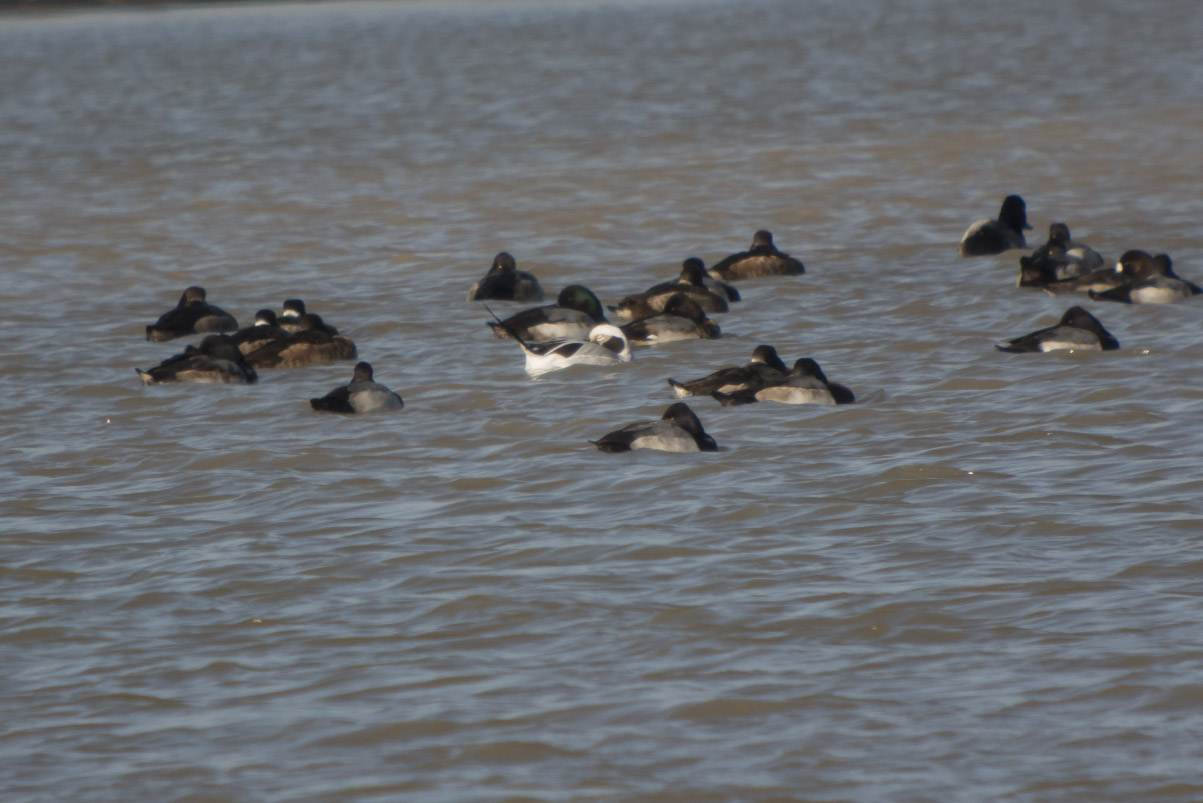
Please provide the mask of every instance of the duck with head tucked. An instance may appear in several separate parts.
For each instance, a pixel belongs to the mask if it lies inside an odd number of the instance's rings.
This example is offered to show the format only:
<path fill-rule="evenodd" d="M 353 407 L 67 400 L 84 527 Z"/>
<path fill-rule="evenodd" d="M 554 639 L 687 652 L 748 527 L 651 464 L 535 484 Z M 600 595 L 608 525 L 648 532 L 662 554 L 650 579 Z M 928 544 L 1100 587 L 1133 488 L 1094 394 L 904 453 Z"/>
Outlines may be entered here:
<path fill-rule="evenodd" d="M 519 343 L 525 355 L 525 371 L 534 379 L 544 374 L 576 365 L 608 366 L 631 361 L 632 356 L 628 339 L 620 328 L 608 323 L 597 324 L 590 332 L 588 339 L 558 339 L 533 343 L 529 342 L 515 331 L 510 330 L 509 335 Z M 506 322 L 498 322 L 500 326 L 507 327 Z"/>
<path fill-rule="evenodd" d="M 495 256 L 491 267 L 484 277 L 469 289 L 467 301 L 482 300 L 508 300 L 522 302 L 537 302 L 543 300 L 544 294 L 536 277 L 529 272 L 517 270 L 514 257 L 505 251 Z"/>
<path fill-rule="evenodd" d="M 396 393 L 384 385 L 375 381 L 372 367 L 369 363 L 362 361 L 355 366 L 352 381 L 335 388 L 323 397 L 310 399 L 311 408 L 316 411 L 349 414 L 362 414 L 403 409 L 404 404 L 402 398 Z"/>
<path fill-rule="evenodd" d="M 631 342 L 640 345 L 653 345 L 687 339 L 715 339 L 721 337 L 720 327 L 706 315 L 693 299 L 683 294 L 674 294 L 668 299 L 662 312 L 625 324 L 620 328 Z"/>
<path fill-rule="evenodd" d="M 285 338 L 289 335 L 279 325 L 274 311 L 267 309 L 261 309 L 256 314 L 255 321 L 252 326 L 239 330 L 229 337 L 244 355 L 253 351 L 269 342 Z"/>
<path fill-rule="evenodd" d="M 213 334 L 205 337 L 199 346 L 188 346 L 185 351 L 167 359 L 149 370 L 135 369 L 144 385 L 178 382 L 240 384 L 254 384 L 257 380 L 257 373 L 247 362 L 243 354 L 227 335 Z"/>
<path fill-rule="evenodd" d="M 668 382 L 678 397 L 701 396 L 708 396 L 715 392 L 729 394 L 751 389 L 758 389 L 768 384 L 784 380 L 788 371 L 772 345 L 759 345 L 754 349 L 750 361 L 745 365 L 722 368 L 705 377 L 684 382 L 678 382 L 670 378 Z"/>
<path fill-rule="evenodd" d="M 305 302 L 297 297 L 283 301 L 282 310 L 278 317 L 278 324 L 285 332 L 292 334 L 301 331 L 303 327 L 300 322 L 300 318 L 307 313 Z"/>
<path fill-rule="evenodd" d="M 777 249 L 774 244 L 771 232 L 763 229 L 754 234 L 752 245 L 748 251 L 732 254 L 711 267 L 709 271 L 711 275 L 725 281 L 729 281 L 779 275 L 799 275 L 805 272 L 804 263 Z"/>
<path fill-rule="evenodd" d="M 715 277 L 706 269 L 703 261 L 696 257 L 691 257 L 684 260 L 678 282 L 687 282 L 691 284 L 698 284 L 696 277 L 700 272 L 701 283 L 708 291 L 724 298 L 729 302 L 738 302 L 742 300 L 741 295 L 735 286 Z"/>
<path fill-rule="evenodd" d="M 1074 306 L 1067 310 L 1056 325 L 1038 330 L 994 345 L 1000 351 L 1015 353 L 1045 352 L 1056 350 L 1081 350 L 1098 351 L 1115 350 L 1119 348 L 1119 343 L 1102 325 L 1097 319 L 1082 307 Z"/>
<path fill-rule="evenodd" d="M 704 265 L 700 259 L 690 258 L 683 265 L 681 277 L 675 280 L 658 284 L 644 292 L 624 297 L 618 305 L 610 308 L 619 321 L 630 321 L 650 316 L 663 311 L 670 298 L 675 295 L 685 295 L 696 303 L 705 314 L 726 313 L 729 308 L 725 294 L 711 290 L 707 285 Z"/>
<path fill-rule="evenodd" d="M 547 305 L 524 310 L 502 321 L 489 321 L 488 325 L 498 339 L 517 338 L 530 342 L 542 342 L 552 340 L 585 340 L 596 325 L 607 322 L 600 302 L 591 290 L 581 285 L 570 285 L 561 290 L 555 305 Z"/>
<path fill-rule="evenodd" d="M 353 342 L 322 321 L 321 317 L 313 313 L 307 313 L 298 317 L 297 322 L 301 329 L 285 338 L 269 342 L 247 355 L 247 362 L 258 370 L 269 369 L 302 367 L 345 359 L 354 359 L 357 355 L 357 348 Z"/>
<path fill-rule="evenodd" d="M 1075 241 L 1071 238 L 1068 226 L 1063 223 L 1055 223 L 1050 226 L 1049 239 L 1029 256 L 1020 257 L 1021 272 L 1019 286 L 1045 287 L 1050 284 L 1087 275 L 1103 268 L 1103 260 L 1099 253 L 1086 245 Z"/>
<path fill-rule="evenodd" d="M 689 406 L 683 402 L 677 402 L 666 409 L 660 420 L 635 422 L 607 434 L 595 441 L 589 441 L 601 451 L 610 453 L 625 452 L 640 449 L 649 449 L 672 452 L 715 452 L 718 447 L 713 437 L 706 433 L 699 419 Z"/>
<path fill-rule="evenodd" d="M 146 340 L 153 342 L 162 342 L 179 337 L 202 333 L 235 331 L 239 328 L 236 320 L 231 314 L 206 302 L 206 292 L 203 287 L 193 286 L 185 289 L 178 302 L 176 307 L 160 316 L 156 323 L 146 326 Z"/>
<path fill-rule="evenodd" d="M 800 358 L 786 375 L 779 380 L 769 381 L 758 387 L 741 390 L 731 393 L 716 391 L 710 394 L 724 406 L 734 406 L 764 401 L 770 401 L 785 404 L 814 404 L 825 405 L 850 404 L 855 401 L 852 391 L 842 384 L 830 382 L 816 361 L 810 358 Z"/>
<path fill-rule="evenodd" d="M 1168 254 L 1150 255 L 1143 251 L 1131 250 L 1123 255 L 1115 270 L 1128 280 L 1120 286 L 1101 291 L 1089 290 L 1091 299 L 1136 304 L 1146 303 L 1165 304 L 1178 302 L 1203 293 L 1203 289 L 1191 282 L 1182 279 L 1174 273 L 1171 259 Z"/>
<path fill-rule="evenodd" d="M 1032 229 L 1026 218 L 1026 204 L 1019 195 L 1010 195 L 1004 199 L 997 219 L 984 219 L 974 222 L 963 235 L 958 248 L 960 256 L 967 257 L 999 254 L 1011 249 L 1027 247 L 1023 231 Z"/>

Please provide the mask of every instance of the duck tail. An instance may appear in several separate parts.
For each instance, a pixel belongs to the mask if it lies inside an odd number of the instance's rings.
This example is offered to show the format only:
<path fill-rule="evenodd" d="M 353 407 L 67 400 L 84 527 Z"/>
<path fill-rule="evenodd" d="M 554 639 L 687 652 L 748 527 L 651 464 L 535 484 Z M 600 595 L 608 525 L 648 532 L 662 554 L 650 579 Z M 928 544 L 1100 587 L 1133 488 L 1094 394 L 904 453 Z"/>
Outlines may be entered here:
<path fill-rule="evenodd" d="M 528 349 L 529 345 L 519 334 L 516 329 L 505 322 L 485 303 L 484 307 L 495 319 L 497 323 L 486 322 L 494 332 L 496 336 L 503 339 L 507 336 L 515 340 L 520 343 L 524 350 Z"/>

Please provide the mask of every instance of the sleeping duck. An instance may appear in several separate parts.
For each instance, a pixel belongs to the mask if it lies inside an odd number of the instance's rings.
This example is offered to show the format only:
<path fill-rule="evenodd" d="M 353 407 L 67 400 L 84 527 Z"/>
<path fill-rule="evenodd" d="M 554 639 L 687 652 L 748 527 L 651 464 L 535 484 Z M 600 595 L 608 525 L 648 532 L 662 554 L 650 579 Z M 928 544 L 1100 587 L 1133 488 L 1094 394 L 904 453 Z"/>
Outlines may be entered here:
<path fill-rule="evenodd" d="M 254 384 L 257 380 L 257 374 L 247 362 L 243 354 L 227 335 L 213 334 L 204 338 L 199 346 L 188 346 L 185 351 L 165 360 L 155 367 L 148 370 L 135 369 L 144 385 L 178 382 L 242 384 Z"/>
<path fill-rule="evenodd" d="M 324 323 L 318 314 L 307 313 L 297 318 L 300 330 L 283 339 L 271 341 L 247 355 L 247 362 L 256 369 L 285 368 L 301 367 L 346 359 L 355 359 L 358 350 L 352 341 Z"/>
<path fill-rule="evenodd" d="M 724 406 L 733 406 L 765 401 L 771 401 L 786 404 L 815 404 L 826 405 L 849 404 L 855 401 L 853 393 L 845 385 L 829 382 L 817 362 L 809 358 L 800 358 L 786 375 L 779 380 L 767 382 L 758 388 L 749 388 L 731 393 L 716 391 L 710 394 Z"/>
<path fill-rule="evenodd" d="M 651 449 L 672 452 L 717 452 L 717 445 L 713 437 L 706 433 L 699 419 L 685 402 L 677 402 L 667 408 L 659 421 L 634 422 L 607 434 L 592 443 L 601 451 L 611 453 L 632 451 L 638 449 Z"/>
<path fill-rule="evenodd" d="M 669 378 L 668 382 L 678 397 L 707 396 L 715 392 L 728 394 L 751 389 L 757 389 L 767 384 L 783 380 L 789 371 L 778 355 L 774 347 L 767 345 L 759 345 L 754 349 L 750 362 L 744 365 L 722 368 L 702 378 L 681 383 Z"/>
<path fill-rule="evenodd" d="M 625 324 L 620 328 L 632 343 L 640 345 L 652 345 L 687 339 L 715 339 L 721 336 L 720 326 L 706 316 L 694 299 L 682 294 L 674 294 L 667 301 L 662 312 Z"/>
<path fill-rule="evenodd" d="M 1082 307 L 1074 306 L 1067 310 L 1057 324 L 995 345 L 998 350 L 1011 353 L 1044 352 L 1055 350 L 1114 350 L 1119 348 L 1119 342 L 1101 324 L 1097 319 Z"/>
<path fill-rule="evenodd" d="M 176 338 L 200 333 L 233 331 L 238 329 L 237 321 L 233 316 L 218 307 L 208 304 L 206 300 L 206 292 L 203 287 L 193 286 L 185 289 L 175 308 L 161 315 L 155 323 L 146 326 L 146 340 L 153 342 L 161 342 Z"/>
<path fill-rule="evenodd" d="M 607 366 L 630 362 L 632 358 L 629 342 L 621 329 L 611 324 L 599 324 L 592 329 L 587 340 L 570 339 L 531 343 L 521 338 L 515 338 L 522 348 L 525 355 L 525 371 L 533 378 L 575 365 Z"/>
<path fill-rule="evenodd" d="M 663 311 L 668 299 L 677 294 L 685 295 L 697 303 L 703 312 L 710 314 L 727 312 L 729 308 L 725 294 L 716 293 L 707 287 L 704 266 L 700 259 L 692 258 L 685 261 L 680 278 L 659 284 L 642 293 L 624 297 L 617 306 L 610 308 L 619 321 L 637 320 Z"/>
<path fill-rule="evenodd" d="M 561 290 L 555 305 L 547 305 L 524 310 L 503 321 L 488 323 L 497 338 L 504 339 L 517 337 L 530 342 L 541 342 L 559 339 L 585 340 L 594 326 L 606 321 L 600 302 L 590 290 L 580 285 L 570 285 Z"/>
<path fill-rule="evenodd" d="M 249 353 L 271 341 L 285 338 L 289 335 L 279 326 L 274 311 L 267 309 L 261 309 L 256 314 L 255 321 L 252 326 L 239 330 L 229 337 L 244 355 Z"/>
<path fill-rule="evenodd" d="M 1203 288 L 1179 277 L 1174 273 L 1171 258 L 1166 253 L 1150 257 L 1146 252 L 1134 250 L 1125 252 L 1115 270 L 1132 280 L 1128 283 L 1103 291 L 1090 290 L 1091 299 L 1129 303 L 1150 303 L 1165 304 L 1181 301 L 1203 292 Z"/>

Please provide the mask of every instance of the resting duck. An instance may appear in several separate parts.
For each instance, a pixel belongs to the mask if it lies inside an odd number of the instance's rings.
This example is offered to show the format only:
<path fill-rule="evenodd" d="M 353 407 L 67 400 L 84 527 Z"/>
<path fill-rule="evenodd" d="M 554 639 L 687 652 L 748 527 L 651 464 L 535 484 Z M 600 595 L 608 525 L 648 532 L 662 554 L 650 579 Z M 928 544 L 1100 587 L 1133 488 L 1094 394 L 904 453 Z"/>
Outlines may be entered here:
<path fill-rule="evenodd" d="M 501 252 L 495 256 L 491 267 L 484 277 L 470 288 L 467 297 L 467 301 L 482 300 L 509 300 L 523 302 L 536 302 L 544 300 L 544 294 L 536 277 L 529 272 L 517 270 L 514 258 L 508 252 Z"/>
<path fill-rule="evenodd" d="M 775 248 L 772 235 L 767 229 L 755 232 L 751 248 L 747 251 L 731 255 L 710 268 L 710 274 L 726 281 L 731 281 L 777 275 L 799 275 L 805 272 L 804 263 Z"/>
<path fill-rule="evenodd" d="M 267 309 L 261 309 L 256 314 L 255 321 L 252 326 L 242 329 L 230 336 L 231 341 L 235 344 L 244 355 L 249 353 L 271 341 L 285 338 L 289 335 L 279 326 L 274 311 Z"/>
<path fill-rule="evenodd" d="M 244 356 L 227 335 L 215 334 L 204 338 L 199 347 L 190 345 L 182 353 L 166 359 L 157 366 L 145 371 L 135 368 L 144 385 L 178 382 L 242 384 L 254 384 L 257 380 L 257 374 L 247 362 Z"/>
<path fill-rule="evenodd" d="M 1021 271 L 1019 285 L 1043 287 L 1053 283 L 1088 275 L 1103 268 L 1103 258 L 1090 247 L 1072 240 L 1068 227 L 1065 223 L 1055 223 L 1050 226 L 1049 240 L 1029 256 L 1020 258 Z"/>
<path fill-rule="evenodd" d="M 669 299 L 674 295 L 680 294 L 689 297 L 707 314 L 726 313 L 729 309 L 726 296 L 713 291 L 706 286 L 704 266 L 700 259 L 692 258 L 685 261 L 680 279 L 658 284 L 642 293 L 624 297 L 618 305 L 610 308 L 619 321 L 631 321 L 647 317 L 663 311 Z"/>
<path fill-rule="evenodd" d="M 300 319 L 307 312 L 303 299 L 288 299 L 283 303 L 281 312 L 278 318 L 278 324 L 285 332 L 292 334 L 302 330 Z"/>
<path fill-rule="evenodd" d="M 146 326 L 146 340 L 153 342 L 161 342 L 176 338 L 200 333 L 233 331 L 238 329 L 237 321 L 233 316 L 218 307 L 208 304 L 206 300 L 206 292 L 202 287 L 194 286 L 185 289 L 178 302 L 176 307 L 160 316 L 156 323 Z"/>
<path fill-rule="evenodd" d="M 829 382 L 817 362 L 810 358 L 801 358 L 796 361 L 791 371 L 779 380 L 768 382 L 757 388 L 749 388 L 731 393 L 716 391 L 710 394 L 724 406 L 733 406 L 764 401 L 771 401 L 786 404 L 815 404 L 826 405 L 849 404 L 855 401 L 852 391 L 842 384 Z"/>
<path fill-rule="evenodd" d="M 361 414 L 402 409 L 404 405 L 402 398 L 384 385 L 374 381 L 372 367 L 369 363 L 361 361 L 355 367 L 352 381 L 336 388 L 323 397 L 310 399 L 311 407 L 316 411 L 349 414 Z"/>
<path fill-rule="evenodd" d="M 959 256 L 966 257 L 998 254 L 1010 249 L 1027 247 L 1023 231 L 1033 228 L 1027 223 L 1025 202 L 1019 195 L 1010 195 L 1003 200 L 998 219 L 985 219 L 974 222 L 962 237 L 958 249 Z"/>
<path fill-rule="evenodd" d="M 610 324 L 599 324 L 592 329 L 587 340 L 555 340 L 538 343 L 531 343 L 516 337 L 524 352 L 526 372 L 533 378 L 575 365 L 589 365 L 604 366 L 630 362 L 632 358 L 629 342 L 621 329 Z"/>
<path fill-rule="evenodd" d="M 595 326 L 606 321 L 600 302 L 590 290 L 580 285 L 570 285 L 560 292 L 556 304 L 532 308 L 518 313 L 501 322 L 487 322 L 497 338 L 503 339 L 516 337 L 532 343 L 559 339 L 566 340 L 585 340 Z"/>
<path fill-rule="evenodd" d="M 667 408 L 660 420 L 631 423 L 602 437 L 596 441 L 589 441 L 603 452 L 625 452 L 637 449 L 652 449 L 671 452 L 688 452 L 717 451 L 717 445 L 714 439 L 705 432 L 699 419 L 685 402 L 677 402 Z"/>
<path fill-rule="evenodd" d="M 1055 350 L 1117 350 L 1120 344 L 1101 324 L 1097 319 L 1082 307 L 1074 306 L 1067 310 L 1057 324 L 995 345 L 998 350 L 1011 353 L 1044 352 Z"/>
<path fill-rule="evenodd" d="M 729 302 L 738 302 L 742 300 L 739 292 L 734 286 L 711 275 L 700 258 L 692 257 L 685 260 L 682 267 L 681 280 L 686 280 L 687 270 L 691 275 L 695 269 L 701 269 L 703 286 L 712 293 L 724 298 Z"/>
<path fill-rule="evenodd" d="M 248 364 L 257 369 L 302 367 L 345 359 L 354 359 L 357 355 L 357 348 L 352 341 L 324 323 L 318 314 L 307 313 L 298 317 L 297 322 L 301 329 L 285 338 L 269 342 L 247 355 Z"/>
<path fill-rule="evenodd" d="M 729 367 L 720 369 L 703 378 L 680 383 L 670 378 L 668 382 L 678 397 L 701 396 L 708 396 L 715 392 L 728 394 L 750 389 L 757 389 L 767 384 L 783 380 L 789 371 L 778 355 L 774 347 L 767 345 L 759 345 L 754 349 L 750 362 L 742 366 Z"/>
<path fill-rule="evenodd" d="M 1091 247 L 1072 238 L 1069 228 L 1066 223 L 1052 223 L 1049 229 L 1049 238 L 1045 246 L 1047 248 L 1061 248 L 1069 260 L 1077 264 L 1078 275 L 1086 274 L 1104 267 L 1104 261 L 1101 255 Z"/>
<path fill-rule="evenodd" d="M 1144 251 L 1132 250 L 1125 253 L 1116 267 L 1118 273 L 1131 278 L 1130 282 L 1113 288 L 1101 291 L 1092 290 L 1088 293 L 1092 299 L 1128 303 L 1150 303 L 1165 304 L 1181 301 L 1203 292 L 1203 288 L 1179 277 L 1174 273 L 1171 258 L 1166 254 L 1150 256 Z"/>
<path fill-rule="evenodd" d="M 667 300 L 663 312 L 625 324 L 621 328 L 628 340 L 639 345 L 652 345 L 687 339 L 715 339 L 721 337 L 721 330 L 717 323 L 709 319 L 693 299 L 683 294 L 675 294 Z"/>
<path fill-rule="evenodd" d="M 739 292 L 734 286 L 711 275 L 700 258 L 691 257 L 683 260 L 681 272 L 677 281 L 678 283 L 699 284 L 698 278 L 700 273 L 700 284 L 712 293 L 721 297 L 730 302 L 737 302 L 742 300 Z"/>

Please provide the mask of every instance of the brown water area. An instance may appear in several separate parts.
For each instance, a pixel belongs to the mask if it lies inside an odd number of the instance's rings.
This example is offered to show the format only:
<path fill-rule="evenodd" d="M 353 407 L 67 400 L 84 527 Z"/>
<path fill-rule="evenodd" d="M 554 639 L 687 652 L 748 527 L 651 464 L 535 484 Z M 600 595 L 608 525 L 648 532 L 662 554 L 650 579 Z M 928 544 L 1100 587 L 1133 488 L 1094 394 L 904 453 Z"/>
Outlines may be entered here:
<path fill-rule="evenodd" d="M 1113 264 L 1128 248 L 1171 254 L 1177 274 L 1203 284 L 1203 5 L 1190 0 L 988 4 L 905 0 L 514 2 L 203 5 L 0 14 L 0 383 L 6 401 L 0 419 L 0 797 L 5 801 L 567 801 L 1195 801 L 1203 799 L 1203 297 L 1168 305 L 1126 305 L 1017 287 L 1018 263 L 1059 220 Z M 517 342 L 493 338 L 484 305 L 464 298 L 501 250 L 539 278 L 550 303 L 565 285 L 585 284 L 607 305 L 675 276 L 690 255 L 711 264 L 748 246 L 759 228 L 807 266 L 805 274 L 744 280 L 716 338 L 636 348 L 629 365 L 570 368 L 530 380 Z M 350 380 L 354 361 L 260 372 L 258 384 L 141 384 L 138 374 L 201 338 L 148 343 L 144 330 L 192 284 L 247 326 L 257 310 L 297 297 L 353 341 L 405 409 L 357 417 L 313 412 L 308 401 Z M 746 362 L 757 344 L 773 344 L 787 363 L 810 356 L 858 398 L 853 405 L 722 404 L 689 399 L 719 452 L 602 454 L 589 442 L 629 422 L 657 418 L 676 398 L 668 384 Z M 1055 323 L 1070 305 L 1082 304 L 1120 341 L 1119 350 L 1005 354 L 993 344 Z M 1014 192 L 1027 200 L 1028 249 L 969 259 L 956 256 L 960 235 Z M 503 318 L 527 305 L 491 301 Z"/>

